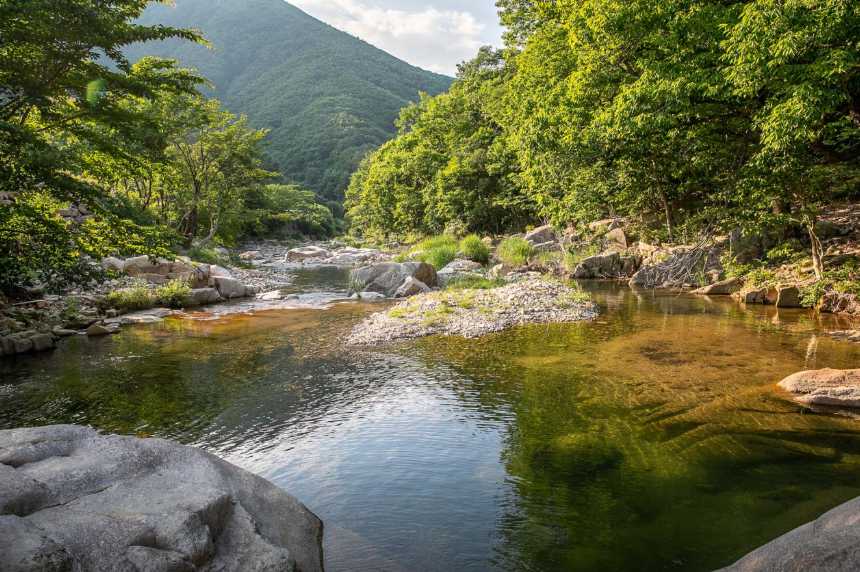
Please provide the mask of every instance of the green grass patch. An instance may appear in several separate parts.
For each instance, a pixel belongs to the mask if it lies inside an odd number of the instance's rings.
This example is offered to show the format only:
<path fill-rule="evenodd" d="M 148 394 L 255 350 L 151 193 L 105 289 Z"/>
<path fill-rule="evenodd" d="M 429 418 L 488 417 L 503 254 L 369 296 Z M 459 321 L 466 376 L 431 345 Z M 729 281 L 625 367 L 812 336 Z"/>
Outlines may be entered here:
<path fill-rule="evenodd" d="M 106 297 L 106 302 L 109 307 L 124 311 L 136 311 L 148 309 L 153 307 L 157 301 L 151 290 L 145 284 L 141 283 L 130 287 L 110 292 Z"/>
<path fill-rule="evenodd" d="M 531 244 L 523 238 L 515 237 L 511 237 L 502 241 L 497 248 L 497 256 L 503 263 L 509 266 L 516 267 L 526 265 L 533 253 L 533 248 Z"/>
<path fill-rule="evenodd" d="M 490 256 L 490 249 L 477 234 L 472 234 L 465 237 L 460 241 L 459 248 L 460 252 L 468 259 L 481 264 L 488 264 Z"/>
<path fill-rule="evenodd" d="M 188 304 L 191 288 L 186 281 L 179 279 L 175 279 L 159 287 L 155 290 L 155 294 L 158 304 L 173 308 L 181 308 Z"/>
<path fill-rule="evenodd" d="M 459 245 L 455 237 L 447 235 L 441 235 L 422 240 L 411 249 L 409 253 L 409 257 L 419 261 L 428 263 L 438 270 L 442 268 L 456 258 L 459 251 Z"/>

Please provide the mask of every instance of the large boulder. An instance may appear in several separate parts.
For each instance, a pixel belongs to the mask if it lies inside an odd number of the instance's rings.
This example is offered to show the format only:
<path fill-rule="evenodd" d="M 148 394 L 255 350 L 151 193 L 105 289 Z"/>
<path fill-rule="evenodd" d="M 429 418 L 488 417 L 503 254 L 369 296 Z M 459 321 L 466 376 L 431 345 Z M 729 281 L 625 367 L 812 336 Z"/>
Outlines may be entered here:
<path fill-rule="evenodd" d="M 190 571 L 258 572 L 283 571 L 314 572 L 322 570 L 322 522 L 302 504 L 271 483 L 203 451 L 162 440 L 99 434 L 91 428 L 66 425 L 0 431 L 0 569 L 10 572 L 84 570 L 89 572 Z"/>
<path fill-rule="evenodd" d="M 550 242 L 557 242 L 557 237 L 555 231 L 550 225 L 544 225 L 533 230 L 525 234 L 524 239 L 533 245 L 544 244 Z"/>
<path fill-rule="evenodd" d="M 842 370 L 826 368 L 825 369 L 802 371 L 791 375 L 779 382 L 779 386 L 791 393 L 796 401 L 807 404 L 846 407 L 860 407 L 860 369 Z"/>
<path fill-rule="evenodd" d="M 398 288 L 394 294 L 394 297 L 399 298 L 409 297 L 423 293 L 429 292 L 430 288 L 420 281 L 413 277 L 407 277 L 404 281 Z"/>
<path fill-rule="evenodd" d="M 693 291 L 692 294 L 709 295 L 730 295 L 740 291 L 743 286 L 743 281 L 739 278 L 733 277 L 700 288 Z"/>
<path fill-rule="evenodd" d="M 240 281 L 234 278 L 216 276 L 210 279 L 210 287 L 214 288 L 222 298 L 229 300 L 231 299 L 248 297 L 256 295 L 254 291 Z"/>
<path fill-rule="evenodd" d="M 350 277 L 351 291 L 356 292 L 363 292 L 367 291 L 378 292 L 387 296 L 394 296 L 398 290 L 407 278 L 414 278 L 429 287 L 435 287 L 438 283 L 437 274 L 433 266 L 423 262 L 415 262 L 395 263 L 391 262 L 371 265 L 358 268 L 352 271 Z"/>
<path fill-rule="evenodd" d="M 860 496 L 831 510 L 815 520 L 799 527 L 781 536 L 748 554 L 730 566 L 724 568 L 719 572 L 852 572 L 860 570 L 860 525 Z"/>
<path fill-rule="evenodd" d="M 595 279 L 629 277 L 635 273 L 638 267 L 638 259 L 633 256 L 622 255 L 617 252 L 613 252 L 584 258 L 576 267 L 573 272 L 573 278 L 580 279 Z"/>
<path fill-rule="evenodd" d="M 777 294 L 775 304 L 778 308 L 798 308 L 802 307 L 801 293 L 799 288 L 796 286 L 779 286 L 776 288 Z"/>
<path fill-rule="evenodd" d="M 217 288 L 204 288 L 192 289 L 189 294 L 187 300 L 187 306 L 200 306 L 213 304 L 224 301 Z"/>

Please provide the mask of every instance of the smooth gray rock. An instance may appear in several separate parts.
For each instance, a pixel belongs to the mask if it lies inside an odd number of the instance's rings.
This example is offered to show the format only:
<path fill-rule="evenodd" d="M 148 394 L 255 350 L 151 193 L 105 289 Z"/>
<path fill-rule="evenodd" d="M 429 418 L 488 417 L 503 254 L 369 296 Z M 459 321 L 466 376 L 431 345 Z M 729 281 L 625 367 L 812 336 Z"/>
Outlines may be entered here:
<path fill-rule="evenodd" d="M 860 569 L 860 496 L 835 508 L 813 521 L 803 525 L 783 535 L 748 554 L 735 563 L 721 570 L 724 572 L 855 572 Z"/>
<path fill-rule="evenodd" d="M 437 278 L 439 285 L 445 286 L 449 283 L 458 279 L 469 277 L 483 277 L 483 266 L 479 263 L 470 260 L 458 259 L 451 262 L 438 271 Z"/>
<path fill-rule="evenodd" d="M 311 245 L 295 248 L 288 251 L 286 255 L 286 262 L 300 262 L 312 259 L 323 259 L 327 258 L 331 255 L 330 251 L 322 247 Z"/>
<path fill-rule="evenodd" d="M 179 571 L 242 572 L 285 571 L 314 572 L 322 570 L 322 522 L 294 498 L 267 481 L 200 450 L 163 440 L 99 434 L 91 428 L 67 425 L 0 431 L 0 548 L 0 571 L 54 570 L 104 572 Z"/>
<path fill-rule="evenodd" d="M 371 291 L 380 293 L 390 297 L 394 296 L 397 291 L 407 278 L 412 277 L 430 287 L 436 286 L 438 282 L 436 270 L 430 265 L 422 262 L 406 262 L 404 263 L 388 263 L 376 264 L 359 268 L 352 271 L 350 277 L 351 291 L 356 292 Z"/>
<path fill-rule="evenodd" d="M 226 299 L 243 298 L 252 295 L 249 291 L 248 287 L 240 281 L 233 278 L 215 276 L 210 279 L 211 286 L 215 288 L 222 298 Z"/>
<path fill-rule="evenodd" d="M 542 244 L 550 242 L 555 242 L 557 238 L 555 231 L 550 225 L 545 225 L 534 229 L 525 234 L 524 239 L 533 245 Z"/>
<path fill-rule="evenodd" d="M 420 281 L 412 277 L 407 277 L 394 294 L 394 297 L 399 298 L 411 297 L 412 296 L 430 291 L 430 288 Z"/>
<path fill-rule="evenodd" d="M 197 289 L 192 289 L 189 294 L 187 304 L 189 306 L 202 306 L 222 302 L 223 299 L 216 288 L 199 288 Z"/>

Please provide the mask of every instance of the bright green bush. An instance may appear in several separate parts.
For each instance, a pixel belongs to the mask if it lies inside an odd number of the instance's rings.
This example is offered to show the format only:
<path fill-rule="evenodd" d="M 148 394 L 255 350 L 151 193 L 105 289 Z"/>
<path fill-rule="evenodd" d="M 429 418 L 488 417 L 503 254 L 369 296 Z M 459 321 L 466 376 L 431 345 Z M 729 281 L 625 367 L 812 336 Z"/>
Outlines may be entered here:
<path fill-rule="evenodd" d="M 488 247 L 477 234 L 472 234 L 467 236 L 460 241 L 459 248 L 460 252 L 468 259 L 478 263 L 485 264 L 489 261 L 490 251 Z"/>
<path fill-rule="evenodd" d="M 497 256 L 504 264 L 514 267 L 522 266 L 527 264 L 533 252 L 532 246 L 529 242 L 522 238 L 516 237 L 511 237 L 502 241 L 497 248 Z"/>
<path fill-rule="evenodd" d="M 180 308 L 185 306 L 188 302 L 191 288 L 186 281 L 179 279 L 175 279 L 159 287 L 155 290 L 155 294 L 158 304 L 173 308 Z"/>
<path fill-rule="evenodd" d="M 412 258 L 432 265 L 435 269 L 440 269 L 455 259 L 459 251 L 459 245 L 456 239 L 449 235 L 442 235 L 431 237 L 423 240 L 410 250 Z"/>
<path fill-rule="evenodd" d="M 155 297 L 148 287 L 142 282 L 131 287 L 111 292 L 106 296 L 106 302 L 109 307 L 126 311 L 134 311 L 148 309 L 154 306 L 156 302 Z"/>

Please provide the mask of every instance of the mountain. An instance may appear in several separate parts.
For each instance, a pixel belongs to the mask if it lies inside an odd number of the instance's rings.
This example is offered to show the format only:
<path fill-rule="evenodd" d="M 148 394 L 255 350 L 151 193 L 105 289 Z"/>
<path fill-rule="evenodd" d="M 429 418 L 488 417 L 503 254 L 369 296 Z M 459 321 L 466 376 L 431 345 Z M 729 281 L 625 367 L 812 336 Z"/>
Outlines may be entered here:
<path fill-rule="evenodd" d="M 394 121 L 403 105 L 418 99 L 420 90 L 434 95 L 448 89 L 452 79 L 410 65 L 365 42 L 325 24 L 282 0 L 176 0 L 175 5 L 152 4 L 145 12 L 140 23 L 194 28 L 202 32 L 213 46 L 209 48 L 187 42 L 171 41 L 133 45 L 126 52 L 133 61 L 147 54 L 178 59 L 186 67 L 196 68 L 214 83 L 212 94 L 234 113 L 246 113 L 252 126 L 270 128 L 267 151 L 273 169 L 281 171 L 287 180 L 305 185 L 327 200 L 341 200 L 349 178 L 365 154 L 395 135 Z"/>

